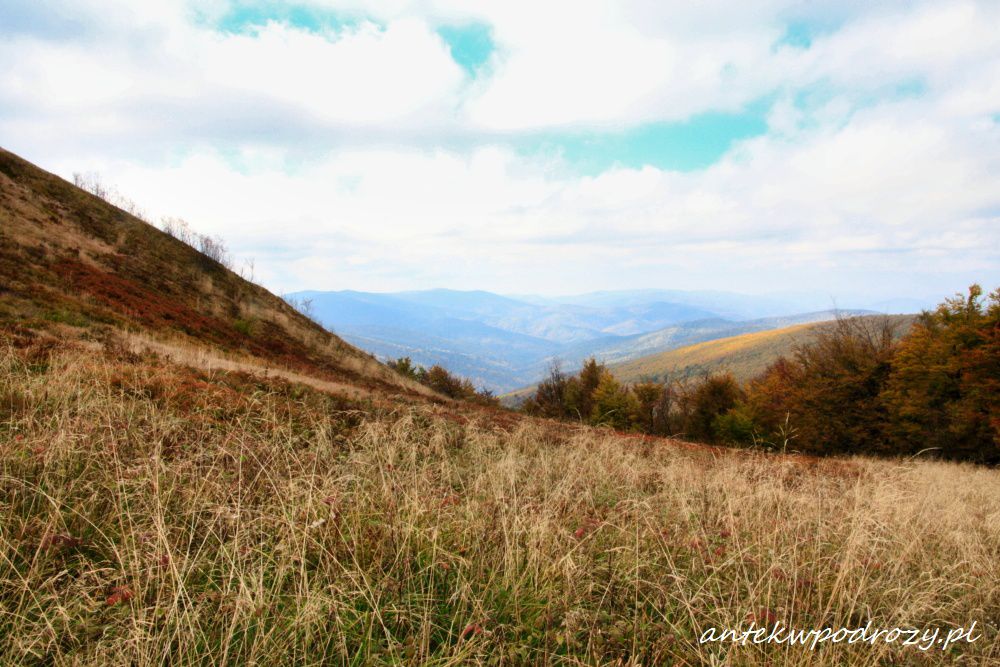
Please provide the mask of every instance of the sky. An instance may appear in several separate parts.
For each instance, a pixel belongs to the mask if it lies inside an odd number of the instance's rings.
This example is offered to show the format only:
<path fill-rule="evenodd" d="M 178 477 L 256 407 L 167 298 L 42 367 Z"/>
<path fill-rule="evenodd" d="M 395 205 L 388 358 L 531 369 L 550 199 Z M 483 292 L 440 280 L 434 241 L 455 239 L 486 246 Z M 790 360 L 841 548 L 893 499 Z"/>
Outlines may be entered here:
<path fill-rule="evenodd" d="M 277 292 L 307 289 L 387 291 L 439 287 L 542 294 L 645 288 L 710 289 L 752 293 L 815 293 L 846 301 L 944 297 L 976 281 L 1000 287 L 1000 5 L 989 2 L 665 1 L 304 0 L 294 3 L 247 0 L 0 0 L 0 145 L 63 177 L 92 172 L 142 206 L 149 218 L 182 217 L 197 230 L 225 238 L 238 264 L 252 260 L 257 281 Z"/>

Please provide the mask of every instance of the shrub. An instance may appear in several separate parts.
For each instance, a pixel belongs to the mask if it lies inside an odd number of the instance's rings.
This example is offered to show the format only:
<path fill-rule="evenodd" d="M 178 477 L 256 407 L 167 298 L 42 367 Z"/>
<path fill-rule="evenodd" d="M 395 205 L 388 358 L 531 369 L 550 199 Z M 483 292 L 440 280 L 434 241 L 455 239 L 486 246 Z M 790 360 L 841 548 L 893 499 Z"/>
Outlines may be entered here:
<path fill-rule="evenodd" d="M 323 326 L 316 314 L 313 304 L 313 300 L 308 298 L 299 298 L 289 295 L 283 295 L 281 298 L 300 314 L 315 323 Z"/>
<path fill-rule="evenodd" d="M 533 397 L 527 400 L 523 408 L 526 413 L 547 418 L 566 419 L 572 417 L 567 402 L 567 390 L 569 379 L 562 371 L 559 362 L 553 362 L 550 367 L 548 376 L 539 384 Z"/>
<path fill-rule="evenodd" d="M 651 382 L 643 382 L 635 384 L 631 388 L 636 400 L 636 407 L 634 415 L 634 425 L 640 430 L 648 434 L 667 435 L 673 431 L 672 424 L 672 415 L 676 402 L 676 392 L 670 384 Z"/>
<path fill-rule="evenodd" d="M 386 364 L 398 373 L 415 380 L 448 397 L 459 400 L 466 400 L 483 405 L 498 406 L 500 402 L 493 393 L 486 389 L 477 390 L 470 380 L 453 375 L 440 365 L 434 365 L 429 369 L 414 364 L 409 357 L 401 357 Z"/>
<path fill-rule="evenodd" d="M 246 336 L 252 336 L 255 327 L 255 323 L 251 320 L 247 319 L 238 319 L 234 321 L 234 328 L 239 332 Z"/>
<path fill-rule="evenodd" d="M 719 441 L 729 444 L 746 444 L 758 442 L 758 428 L 750 409 L 744 402 L 736 405 L 724 413 L 717 416 L 712 423 L 712 430 L 714 435 Z"/>
<path fill-rule="evenodd" d="M 577 377 L 568 379 L 565 390 L 565 402 L 567 412 L 581 421 L 589 420 L 594 415 L 594 396 L 603 376 L 607 371 L 605 365 L 598 362 L 592 357 L 585 362 Z"/>
<path fill-rule="evenodd" d="M 402 357 L 388 362 L 387 363 L 388 367 L 394 370 L 398 373 L 404 376 L 415 380 L 418 379 L 418 367 L 413 364 L 410 357 Z"/>

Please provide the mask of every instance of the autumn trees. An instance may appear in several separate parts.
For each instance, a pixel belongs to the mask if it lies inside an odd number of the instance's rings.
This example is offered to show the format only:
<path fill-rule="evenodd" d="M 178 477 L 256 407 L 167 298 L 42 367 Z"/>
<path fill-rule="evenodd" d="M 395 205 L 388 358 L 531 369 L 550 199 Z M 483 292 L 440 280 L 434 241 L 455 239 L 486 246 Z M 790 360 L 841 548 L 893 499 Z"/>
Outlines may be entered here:
<path fill-rule="evenodd" d="M 910 334 L 899 345 L 885 392 L 885 402 L 896 446 L 907 449 L 932 448 L 948 458 L 1000 461 L 1000 289 L 993 292 L 984 304 L 980 286 L 974 284 L 965 298 L 957 296 L 944 302 L 933 312 L 924 313 Z"/>
<path fill-rule="evenodd" d="M 974 284 L 966 295 L 948 299 L 935 310 L 923 313 L 904 337 L 889 318 L 844 318 L 787 357 L 780 358 L 759 376 L 742 387 L 727 374 L 707 376 L 697 381 L 621 385 L 604 365 L 590 358 L 576 376 L 568 376 L 555 366 L 523 409 L 531 414 L 659 435 L 674 435 L 696 440 L 823 454 L 933 455 L 954 459 L 1000 464 L 1000 289 L 984 299 L 981 288 Z"/>
<path fill-rule="evenodd" d="M 713 376 L 699 383 L 671 384 L 644 382 L 628 385 L 620 383 L 604 365 L 591 357 L 576 376 L 567 376 L 556 364 L 551 368 L 549 376 L 540 383 L 534 395 L 523 404 L 522 409 L 532 415 L 577 421 L 596 426 L 607 426 L 620 430 L 630 430 L 659 435 L 682 435 L 696 439 L 711 439 L 713 421 L 734 405 L 740 389 L 734 379 L 727 375 Z"/>

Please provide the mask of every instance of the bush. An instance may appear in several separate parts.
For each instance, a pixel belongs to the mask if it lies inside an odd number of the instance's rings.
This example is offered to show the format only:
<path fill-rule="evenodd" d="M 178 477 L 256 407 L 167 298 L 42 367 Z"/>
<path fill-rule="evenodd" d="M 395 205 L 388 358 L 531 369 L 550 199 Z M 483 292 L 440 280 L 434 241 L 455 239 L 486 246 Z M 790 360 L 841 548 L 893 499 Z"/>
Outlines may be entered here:
<path fill-rule="evenodd" d="M 566 398 L 569 378 L 563 373 L 558 362 L 554 362 L 550 367 L 548 377 L 539 383 L 534 396 L 524 403 L 523 409 L 526 413 L 542 417 L 561 419 L 572 418 Z"/>
<path fill-rule="evenodd" d="M 636 408 L 634 416 L 634 425 L 640 430 L 648 434 L 667 435 L 673 432 L 673 423 L 672 416 L 676 402 L 676 392 L 671 385 L 652 382 L 640 382 L 631 387 L 636 400 Z"/>
<path fill-rule="evenodd" d="M 394 370 L 398 373 L 406 377 L 416 380 L 418 379 L 418 367 L 413 364 L 410 357 L 402 357 L 388 362 L 387 363 L 388 367 Z"/>
<path fill-rule="evenodd" d="M 718 415 L 713 421 L 712 430 L 715 437 L 720 441 L 727 444 L 748 444 L 758 442 L 758 429 L 751 410 L 744 402 L 733 407 L 723 414 Z"/>

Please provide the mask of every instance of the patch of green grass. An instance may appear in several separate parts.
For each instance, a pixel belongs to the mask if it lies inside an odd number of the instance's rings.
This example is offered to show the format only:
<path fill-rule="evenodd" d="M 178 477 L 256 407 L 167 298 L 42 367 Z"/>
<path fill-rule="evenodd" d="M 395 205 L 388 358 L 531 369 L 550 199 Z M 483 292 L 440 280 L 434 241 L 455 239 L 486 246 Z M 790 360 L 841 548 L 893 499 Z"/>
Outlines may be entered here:
<path fill-rule="evenodd" d="M 246 336 L 253 336 L 256 330 L 256 322 L 251 319 L 236 319 L 233 324 L 234 328 L 239 332 Z"/>
<path fill-rule="evenodd" d="M 79 313 L 65 310 L 51 310 L 44 313 L 43 318 L 47 321 L 82 328 L 90 327 L 90 320 Z"/>

